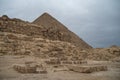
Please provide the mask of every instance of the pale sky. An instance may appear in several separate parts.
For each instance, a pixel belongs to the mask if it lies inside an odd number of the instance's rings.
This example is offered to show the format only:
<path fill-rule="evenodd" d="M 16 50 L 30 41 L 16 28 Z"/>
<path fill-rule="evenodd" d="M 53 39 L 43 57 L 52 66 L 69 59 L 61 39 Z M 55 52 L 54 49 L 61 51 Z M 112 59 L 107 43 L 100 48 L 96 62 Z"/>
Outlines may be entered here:
<path fill-rule="evenodd" d="M 120 6 L 120 0 L 0 0 L 0 16 L 4 15 L 5 14 L 9 16 L 11 18 L 19 18 L 23 20 L 31 22 L 35 20 L 38 17 L 45 12 L 49 13 L 51 15 L 61 22 L 62 23 L 69 29 L 75 33 L 89 44 L 94 47 L 108 47 L 112 45 L 116 45 L 120 46 Z"/>

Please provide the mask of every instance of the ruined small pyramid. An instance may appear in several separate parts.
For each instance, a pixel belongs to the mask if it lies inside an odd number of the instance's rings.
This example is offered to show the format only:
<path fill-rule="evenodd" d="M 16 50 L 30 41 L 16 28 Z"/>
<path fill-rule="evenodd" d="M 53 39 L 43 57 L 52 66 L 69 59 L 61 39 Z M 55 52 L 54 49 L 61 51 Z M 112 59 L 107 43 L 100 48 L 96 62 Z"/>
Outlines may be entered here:
<path fill-rule="evenodd" d="M 46 29 L 48 29 L 48 34 L 53 34 L 48 38 L 54 40 L 58 40 L 62 41 L 69 42 L 82 49 L 88 49 L 92 48 L 92 47 L 80 38 L 74 33 L 71 31 L 65 26 L 56 19 L 49 14 L 47 13 L 45 13 L 43 14 L 35 20 L 34 19 L 33 24 L 40 25 L 44 27 Z"/>

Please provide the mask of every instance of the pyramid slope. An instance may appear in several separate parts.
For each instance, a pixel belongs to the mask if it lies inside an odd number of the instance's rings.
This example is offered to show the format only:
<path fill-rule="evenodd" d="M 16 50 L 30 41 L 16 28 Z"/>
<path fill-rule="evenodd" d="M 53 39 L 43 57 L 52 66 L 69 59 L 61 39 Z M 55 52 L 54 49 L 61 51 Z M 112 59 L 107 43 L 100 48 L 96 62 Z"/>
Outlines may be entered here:
<path fill-rule="evenodd" d="M 43 14 L 34 21 L 33 20 L 33 24 L 41 25 L 42 26 L 46 29 L 48 29 L 48 32 L 51 32 L 49 34 L 56 32 L 58 32 L 52 35 L 57 37 L 51 37 L 53 36 L 49 37 L 49 39 L 56 40 L 57 38 L 57 40 L 69 42 L 75 45 L 76 46 L 81 48 L 82 49 L 88 49 L 92 48 L 92 47 L 80 38 L 75 34 L 69 30 L 68 29 L 67 27 L 66 27 L 61 23 L 57 20 L 47 13 L 45 13 Z"/>

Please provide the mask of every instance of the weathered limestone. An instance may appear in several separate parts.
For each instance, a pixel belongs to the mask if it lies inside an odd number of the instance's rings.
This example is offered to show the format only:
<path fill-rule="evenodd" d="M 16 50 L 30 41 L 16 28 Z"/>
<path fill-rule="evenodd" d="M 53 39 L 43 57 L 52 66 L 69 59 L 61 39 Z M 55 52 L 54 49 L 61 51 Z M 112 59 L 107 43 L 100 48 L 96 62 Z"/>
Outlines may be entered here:
<path fill-rule="evenodd" d="M 25 64 L 15 64 L 13 65 L 13 69 L 20 73 L 47 73 L 46 67 L 41 64 L 37 64 L 36 62 L 32 61 L 27 61 L 29 62 L 25 62 Z"/>
<path fill-rule="evenodd" d="M 16 64 L 12 66 L 14 67 L 13 68 L 17 71 L 21 73 L 36 73 L 37 71 L 36 72 L 37 67 L 35 66 L 31 66 L 33 67 L 24 65 Z"/>
<path fill-rule="evenodd" d="M 87 61 L 61 61 L 61 64 L 87 64 Z"/>
<path fill-rule="evenodd" d="M 72 71 L 83 73 L 89 73 L 103 71 L 107 71 L 107 66 L 95 65 L 94 66 L 92 65 L 90 66 L 68 66 L 69 70 Z"/>
<path fill-rule="evenodd" d="M 51 59 L 44 62 L 47 64 L 51 64 L 52 65 L 56 64 L 60 64 L 60 60 L 55 58 L 56 59 Z"/>

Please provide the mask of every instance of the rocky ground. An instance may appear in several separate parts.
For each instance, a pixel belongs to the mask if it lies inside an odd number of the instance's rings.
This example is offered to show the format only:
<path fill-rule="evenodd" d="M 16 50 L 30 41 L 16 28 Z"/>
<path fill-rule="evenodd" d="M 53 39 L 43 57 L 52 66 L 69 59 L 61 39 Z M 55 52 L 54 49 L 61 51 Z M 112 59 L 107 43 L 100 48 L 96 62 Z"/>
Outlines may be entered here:
<path fill-rule="evenodd" d="M 20 73 L 14 70 L 13 67 L 14 64 L 22 64 L 27 61 L 35 61 L 39 64 L 42 64 L 40 63 L 44 60 L 31 56 L 19 56 L 3 55 L 5 56 L 0 56 L 0 80 L 120 80 L 120 64 L 119 62 L 105 61 L 88 61 L 88 63 L 89 65 L 98 64 L 106 65 L 108 68 L 108 70 L 107 71 L 103 71 L 90 73 L 81 73 L 68 70 L 64 65 L 64 67 L 62 66 L 56 68 L 51 65 L 45 65 L 46 69 L 47 69 L 47 73 Z"/>

